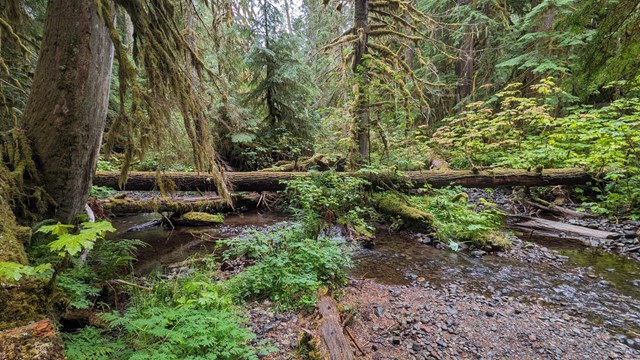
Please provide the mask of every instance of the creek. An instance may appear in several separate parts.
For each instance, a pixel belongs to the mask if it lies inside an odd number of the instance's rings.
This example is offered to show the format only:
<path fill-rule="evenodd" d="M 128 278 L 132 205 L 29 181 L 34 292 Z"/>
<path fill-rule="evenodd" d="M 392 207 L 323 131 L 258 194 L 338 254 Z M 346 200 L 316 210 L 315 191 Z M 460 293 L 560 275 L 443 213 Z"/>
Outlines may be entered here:
<path fill-rule="evenodd" d="M 524 239 L 557 251 L 567 260 L 559 266 L 540 263 L 532 263 L 507 256 L 487 255 L 477 258 L 463 252 L 457 253 L 421 244 L 409 234 L 378 230 L 373 247 L 356 249 L 353 255 L 354 265 L 350 277 L 371 279 L 382 284 L 407 285 L 423 282 L 436 287 L 455 281 L 467 290 L 491 297 L 512 297 L 521 302 L 537 302 L 566 310 L 614 333 L 635 338 L 640 337 L 640 263 L 600 251 L 575 245 L 547 241 L 541 238 Z M 158 227 L 138 232 L 125 232 L 128 228 L 157 218 L 157 215 L 147 214 L 116 218 L 113 222 L 118 231 L 113 238 L 137 238 L 150 245 L 138 250 L 135 272 L 140 275 L 163 271 L 164 267 L 191 257 L 220 251 L 216 246 L 216 240 L 237 236 L 248 230 L 266 230 L 273 227 L 286 225 L 288 219 L 284 214 L 252 212 L 240 215 L 230 215 L 225 218 L 225 223 L 217 227 L 201 228 L 180 227 L 173 230 Z"/>

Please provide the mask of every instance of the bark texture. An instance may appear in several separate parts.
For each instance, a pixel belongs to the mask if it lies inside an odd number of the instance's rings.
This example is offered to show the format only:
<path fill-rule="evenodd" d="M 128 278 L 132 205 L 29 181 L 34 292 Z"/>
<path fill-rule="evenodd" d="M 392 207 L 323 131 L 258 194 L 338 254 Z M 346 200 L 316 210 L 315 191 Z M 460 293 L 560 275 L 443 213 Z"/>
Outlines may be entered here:
<path fill-rule="evenodd" d="M 38 322 L 0 333 L 0 359 L 29 360 L 65 360 L 63 341 L 58 335 L 52 323 L 48 320 L 43 320 Z"/>
<path fill-rule="evenodd" d="M 314 341 L 317 349 L 322 359 L 335 360 L 350 360 L 354 358 L 352 351 L 344 334 L 337 305 L 334 299 L 328 296 L 322 296 L 317 302 L 318 326 L 316 332 Z"/>
<path fill-rule="evenodd" d="M 92 181 L 105 123 L 113 58 L 113 47 L 105 21 L 97 14 L 96 2 L 81 0 L 49 0 L 45 22 L 44 37 L 29 101 L 25 111 L 26 129 L 36 154 L 38 166 L 42 173 L 45 188 L 57 203 L 56 217 L 69 223 L 83 209 Z"/>
<path fill-rule="evenodd" d="M 453 170 L 412 171 L 398 174 L 390 173 L 371 174 L 365 173 L 339 173 L 345 176 L 361 177 L 369 180 L 374 186 L 410 189 L 418 189 L 428 185 L 437 188 L 452 185 L 460 185 L 465 187 L 486 188 L 505 186 L 539 186 L 562 185 L 579 185 L 587 183 L 593 179 L 591 175 L 583 169 L 575 168 L 567 169 L 547 169 L 540 172 L 530 172 L 526 170 L 497 170 L 481 171 Z M 226 175 L 235 191 L 277 191 L 286 189 L 286 181 L 299 177 L 310 177 L 313 173 L 297 172 L 227 172 Z M 177 191 L 215 191 L 215 186 L 211 178 L 205 174 L 182 172 L 166 172 L 163 177 L 174 182 Z M 130 190 L 146 191 L 156 189 L 157 174 L 153 172 L 131 172 L 123 189 Z M 93 184 L 119 189 L 120 174 L 116 172 L 97 172 Z"/>

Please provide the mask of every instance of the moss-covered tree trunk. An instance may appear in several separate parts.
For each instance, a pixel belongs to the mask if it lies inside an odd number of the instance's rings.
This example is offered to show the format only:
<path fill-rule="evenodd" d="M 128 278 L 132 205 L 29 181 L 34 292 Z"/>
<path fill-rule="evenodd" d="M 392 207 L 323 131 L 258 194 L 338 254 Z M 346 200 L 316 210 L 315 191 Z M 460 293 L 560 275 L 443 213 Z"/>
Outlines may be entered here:
<path fill-rule="evenodd" d="M 365 57 L 368 52 L 368 37 L 369 33 L 368 20 L 368 16 L 369 0 L 355 0 L 354 19 L 355 29 L 358 39 L 355 43 L 353 63 L 352 69 L 359 84 L 355 107 L 355 139 L 358 145 L 359 162 L 363 163 L 369 158 L 369 125 L 370 121 L 369 104 L 367 90 L 368 80 L 368 73 L 365 62 Z"/>
<path fill-rule="evenodd" d="M 68 223 L 83 209 L 92 181 L 105 123 L 113 58 L 113 46 L 105 20 L 98 15 L 97 4 L 108 4 L 108 1 L 100 2 L 81 0 L 49 0 L 45 22 L 44 37 L 28 104 L 25 111 L 25 119 L 27 134 L 32 143 L 45 188 L 57 203 L 55 217 Z"/>

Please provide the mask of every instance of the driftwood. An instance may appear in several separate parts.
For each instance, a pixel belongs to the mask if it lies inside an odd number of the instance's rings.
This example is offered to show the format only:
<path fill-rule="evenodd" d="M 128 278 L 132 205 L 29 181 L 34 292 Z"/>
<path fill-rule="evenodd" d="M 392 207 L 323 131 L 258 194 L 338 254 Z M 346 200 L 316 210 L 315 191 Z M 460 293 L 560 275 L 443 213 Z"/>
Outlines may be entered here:
<path fill-rule="evenodd" d="M 587 245 L 592 245 L 593 241 L 599 242 L 611 239 L 618 239 L 621 235 L 617 233 L 595 229 L 538 218 L 523 216 L 513 216 L 524 220 L 510 225 L 510 228 L 521 231 L 527 234 L 539 236 L 577 240 Z"/>
<path fill-rule="evenodd" d="M 112 198 L 99 202 L 105 210 L 115 214 L 140 213 L 151 212 L 169 212 L 181 214 L 191 212 L 200 212 L 216 214 L 216 213 L 233 211 L 233 209 L 220 198 L 216 196 L 212 197 L 205 197 L 175 198 L 163 197 L 142 199 L 134 198 Z M 260 200 L 260 195 L 253 193 L 248 194 L 237 194 L 233 196 L 235 208 L 240 209 L 245 207 L 250 208 L 255 208 Z M 131 231 L 138 231 L 143 229 L 131 229 Z"/>
<path fill-rule="evenodd" d="M 583 169 L 572 168 L 568 169 L 547 169 L 537 172 L 524 170 L 500 169 L 495 169 L 487 171 L 447 170 L 417 171 L 394 173 L 339 173 L 345 176 L 352 176 L 368 179 L 373 185 L 385 188 L 391 186 L 408 189 L 417 189 L 429 185 L 436 188 L 452 185 L 480 188 L 508 186 L 525 186 L 578 185 L 584 184 L 592 180 L 592 176 Z M 285 189 L 287 180 L 312 175 L 304 172 L 227 172 L 225 175 L 231 184 L 234 191 L 276 191 Z M 215 186 L 210 175 L 186 172 L 168 172 L 163 174 L 163 178 L 171 180 L 175 184 L 176 190 L 187 191 L 215 191 Z M 156 189 L 157 174 L 153 172 L 130 172 L 128 179 L 123 189 L 130 190 L 147 191 Z M 98 171 L 94 180 L 94 185 L 121 189 L 119 184 L 120 174 L 116 172 L 106 172 Z"/>
<path fill-rule="evenodd" d="M 532 206 L 537 208 L 557 215 L 566 217 L 571 218 L 580 218 L 589 217 L 590 215 L 586 213 L 576 211 L 562 207 L 539 198 L 535 198 L 532 200 L 526 200 L 526 203 Z"/>
<path fill-rule="evenodd" d="M 334 299 L 326 295 L 319 298 L 316 306 L 319 322 L 316 330 L 314 342 L 317 350 L 323 359 L 338 360 L 353 359 L 353 353 L 343 332 L 337 305 Z"/>

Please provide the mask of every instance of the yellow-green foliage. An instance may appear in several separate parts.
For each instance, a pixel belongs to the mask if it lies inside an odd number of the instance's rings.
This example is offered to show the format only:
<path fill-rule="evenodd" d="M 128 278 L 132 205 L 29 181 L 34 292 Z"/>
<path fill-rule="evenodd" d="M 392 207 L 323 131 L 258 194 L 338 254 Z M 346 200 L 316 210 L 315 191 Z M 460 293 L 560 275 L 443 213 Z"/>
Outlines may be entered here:
<path fill-rule="evenodd" d="M 504 248 L 509 246 L 509 241 L 500 230 L 502 223 L 502 218 L 500 214 L 491 208 L 491 204 L 485 201 L 485 210 L 469 203 L 467 194 L 461 191 L 460 187 L 455 188 L 435 189 L 429 195 L 409 197 L 412 205 L 432 215 L 435 232 L 440 240 L 452 244 L 456 242 L 465 242 L 472 246 L 490 245 L 496 248 Z"/>

